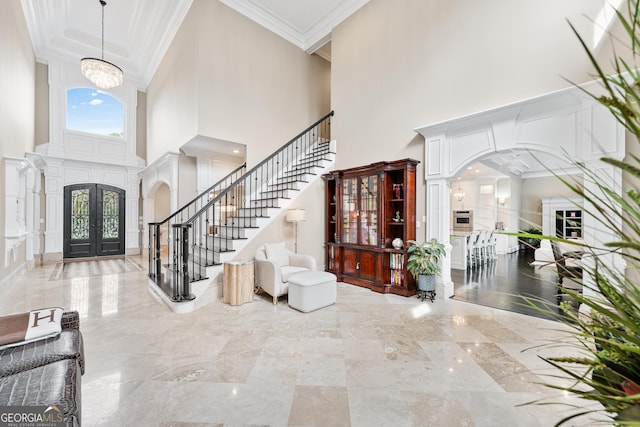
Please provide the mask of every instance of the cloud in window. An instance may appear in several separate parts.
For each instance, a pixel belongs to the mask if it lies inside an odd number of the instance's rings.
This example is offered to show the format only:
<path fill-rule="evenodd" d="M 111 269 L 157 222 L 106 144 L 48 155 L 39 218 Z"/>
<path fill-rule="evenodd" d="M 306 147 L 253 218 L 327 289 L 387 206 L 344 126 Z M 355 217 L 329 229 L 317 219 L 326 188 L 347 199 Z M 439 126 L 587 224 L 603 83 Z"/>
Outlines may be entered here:
<path fill-rule="evenodd" d="M 93 88 L 72 88 L 67 91 L 66 129 L 117 138 L 124 138 L 123 123 L 124 125 L 124 110 L 123 105 L 119 100 L 107 93 Z"/>

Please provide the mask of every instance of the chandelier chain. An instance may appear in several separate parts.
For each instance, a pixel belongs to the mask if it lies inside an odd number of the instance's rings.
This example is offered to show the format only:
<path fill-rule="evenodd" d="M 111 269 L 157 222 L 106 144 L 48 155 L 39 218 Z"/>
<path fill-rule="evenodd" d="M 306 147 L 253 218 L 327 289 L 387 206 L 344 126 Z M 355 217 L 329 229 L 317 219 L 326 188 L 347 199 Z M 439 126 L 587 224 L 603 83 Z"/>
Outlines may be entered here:
<path fill-rule="evenodd" d="M 100 0 L 100 3 L 102 7 L 102 25 L 101 44 L 101 59 L 104 60 L 104 9 L 106 5 L 106 1 L 104 0 Z"/>
<path fill-rule="evenodd" d="M 101 59 L 89 57 L 82 58 L 81 63 L 81 70 L 82 74 L 99 88 L 103 89 L 107 89 L 119 86 L 123 83 L 123 72 L 119 67 L 109 62 L 104 60 L 104 10 L 107 3 L 105 0 L 98 0 L 101 7 Z"/>

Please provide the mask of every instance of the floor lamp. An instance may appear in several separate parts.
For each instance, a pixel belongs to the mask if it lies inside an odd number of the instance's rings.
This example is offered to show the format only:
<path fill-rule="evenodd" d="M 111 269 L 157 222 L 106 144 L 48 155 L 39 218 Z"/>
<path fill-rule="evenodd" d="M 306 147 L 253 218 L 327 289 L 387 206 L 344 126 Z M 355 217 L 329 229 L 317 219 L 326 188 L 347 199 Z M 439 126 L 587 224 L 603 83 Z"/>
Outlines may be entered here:
<path fill-rule="evenodd" d="M 298 222 L 306 220 L 306 211 L 303 209 L 291 209 L 287 211 L 286 221 L 295 223 L 295 248 L 294 252 L 297 253 L 297 234 Z"/>

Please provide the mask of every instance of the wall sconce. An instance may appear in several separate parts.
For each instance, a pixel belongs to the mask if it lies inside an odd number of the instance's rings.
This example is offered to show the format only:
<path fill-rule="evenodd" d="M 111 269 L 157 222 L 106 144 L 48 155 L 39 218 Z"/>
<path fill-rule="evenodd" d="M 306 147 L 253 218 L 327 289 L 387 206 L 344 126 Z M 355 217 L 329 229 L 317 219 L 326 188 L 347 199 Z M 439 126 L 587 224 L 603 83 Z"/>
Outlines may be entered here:
<path fill-rule="evenodd" d="M 498 204 L 501 206 L 505 206 L 506 202 L 506 197 L 499 197 L 498 200 Z"/>
<path fill-rule="evenodd" d="M 306 211 L 303 209 L 291 209 L 287 211 L 286 220 L 289 222 L 295 222 L 295 248 L 294 252 L 297 253 L 297 234 L 298 222 L 306 220 Z"/>
<path fill-rule="evenodd" d="M 465 194 L 464 190 L 460 187 L 458 187 L 458 189 L 453 193 L 453 197 L 459 202 L 461 202 L 464 198 L 466 194 Z"/>

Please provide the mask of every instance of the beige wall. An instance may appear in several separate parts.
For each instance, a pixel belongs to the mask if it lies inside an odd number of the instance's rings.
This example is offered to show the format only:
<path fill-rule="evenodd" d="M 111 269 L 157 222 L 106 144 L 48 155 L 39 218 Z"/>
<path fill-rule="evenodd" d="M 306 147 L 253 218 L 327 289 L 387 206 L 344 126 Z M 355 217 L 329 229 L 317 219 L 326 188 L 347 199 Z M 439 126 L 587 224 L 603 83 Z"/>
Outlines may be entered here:
<path fill-rule="evenodd" d="M 559 180 L 555 177 L 542 177 L 540 178 L 522 179 L 520 220 L 519 229 L 524 230 L 533 227 L 539 228 L 542 231 L 542 198 L 547 197 L 571 197 L 576 195 Z M 567 175 L 562 178 L 570 181 L 575 180 L 582 182 L 582 175 Z"/>
<path fill-rule="evenodd" d="M 567 17 L 580 22 L 587 21 L 581 14 L 594 15 L 601 0 L 535 1 L 518 0 L 456 1 L 418 0 L 395 2 L 384 0 L 371 0 L 367 5 L 334 30 L 332 37 L 332 101 L 336 114 L 333 130 L 339 141 L 339 168 L 353 166 L 357 163 L 421 155 L 422 139 L 416 142 L 414 128 L 477 112 L 546 93 L 569 86 L 561 75 L 578 82 L 589 80 L 588 61 L 566 21 Z M 361 149 L 366 142 L 368 150 Z"/>
<path fill-rule="evenodd" d="M 36 68 L 35 59 L 21 5 L 19 1 L 1 1 L 0 7 L 0 74 L 0 160 L 5 156 L 14 157 L 24 157 L 25 152 L 34 150 L 35 96 L 35 82 Z M 25 254 L 23 243 L 18 251 L 18 259 L 5 267 L 5 187 L 5 174 L 4 161 L 0 167 L 0 215 L 0 284 L 13 271 L 24 263 Z"/>
<path fill-rule="evenodd" d="M 161 221 L 168 217 L 171 213 L 171 194 L 168 185 L 161 183 L 154 194 L 154 216 L 153 221 Z"/>
<path fill-rule="evenodd" d="M 182 155 L 179 157 L 178 200 L 178 206 L 181 207 L 185 205 L 197 196 L 197 171 L 196 158 Z"/>
<path fill-rule="evenodd" d="M 36 99 L 35 106 L 35 145 L 38 145 L 50 142 L 49 129 L 49 95 L 48 72 L 48 66 L 41 63 L 36 63 L 36 82 L 35 95 Z"/>
<path fill-rule="evenodd" d="M 590 23 L 583 15 L 594 17 L 602 4 L 600 0 L 531 1 L 523 0 L 488 0 L 480 2 L 473 0 L 440 1 L 434 0 L 408 0 L 397 2 L 386 0 L 372 0 L 332 32 L 332 106 L 336 113 L 333 123 L 333 135 L 338 141 L 337 167 L 342 168 L 379 161 L 411 157 L 420 160 L 417 209 L 418 218 L 425 214 L 424 157 L 424 140 L 412 130 L 416 127 L 457 117 L 539 95 L 569 86 L 562 76 L 577 82 L 590 81 L 588 60 L 566 21 L 567 17 L 590 37 Z"/>
<path fill-rule="evenodd" d="M 146 92 L 147 148 L 146 158 L 149 164 L 167 151 L 174 151 L 197 134 L 248 144 L 247 159 L 250 167 L 332 108 L 336 111 L 332 127 L 338 146 L 337 168 L 345 168 L 378 161 L 411 157 L 422 161 L 418 169 L 418 219 L 425 215 L 423 140 L 412 130 L 416 127 L 543 94 L 569 85 L 561 76 L 580 82 L 589 80 L 590 65 L 567 24 L 567 17 L 589 38 L 591 23 L 583 15 L 593 18 L 602 4 L 600 0 L 529 1 L 521 0 L 459 0 L 447 2 L 435 0 L 372 0 L 332 32 L 332 64 L 296 47 L 216 1 L 196 0 Z M 19 156 L 48 140 L 48 120 L 41 103 L 46 102 L 46 65 L 36 65 L 19 1 L 0 2 L 0 92 L 0 139 L 0 155 Z M 300 243 L 300 250 L 323 258 L 321 246 L 323 219 L 322 190 L 300 200 L 309 213 L 304 228 L 315 232 Z M 0 212 L 4 212 L 4 189 L 0 187 Z M 0 250 L 4 253 L 3 230 L 0 226 Z M 418 238 L 424 237 L 424 227 L 417 230 Z M 37 90 L 39 107 L 33 105 Z M 605 58 L 608 52 L 604 50 L 597 55 Z M 33 131 L 36 118 L 38 132 Z"/>
<path fill-rule="evenodd" d="M 147 89 L 147 165 L 152 163 L 168 151 L 176 152 L 179 147 L 194 136 L 197 132 L 197 108 L 196 104 L 198 75 L 197 56 L 197 47 L 198 41 L 193 22 L 195 18 L 193 13 L 189 13 L 186 17 L 172 44 L 160 65 Z"/>
<path fill-rule="evenodd" d="M 419 126 L 452 118 L 550 92 L 570 85 L 562 76 L 577 82 L 590 80 L 588 61 L 566 21 L 570 19 L 588 39 L 591 34 L 591 22 L 583 16 L 595 17 L 602 2 L 598 0 L 539 1 L 463 0 L 448 2 L 433 0 L 372 0 L 332 32 L 332 64 L 304 52 L 218 2 L 196 0 L 147 91 L 149 162 L 169 150 L 173 151 L 197 134 L 246 144 L 249 168 L 331 108 L 337 111 L 332 123 L 333 136 L 338 142 L 337 168 L 344 168 L 380 161 L 410 157 L 422 161 L 418 168 L 417 217 L 425 216 L 424 140 L 412 130 Z M 322 230 L 324 213 L 321 196 L 305 199 L 303 206 L 309 212 L 304 230 Z M 323 259 L 322 236 L 319 231 L 300 243 L 299 250 Z M 268 238 L 285 237 L 285 224 L 279 224 L 280 229 L 267 232 Z M 417 230 L 417 239 L 425 238 L 423 226 Z"/>
<path fill-rule="evenodd" d="M 195 0 L 188 14 L 147 90 L 148 128 L 148 161 L 152 162 L 167 151 L 174 151 L 194 136 L 199 135 L 247 144 L 247 162 L 250 168 L 330 110 L 329 88 L 330 68 L 329 63 L 314 55 L 310 55 L 217 1 Z"/>
<path fill-rule="evenodd" d="M 34 146 L 35 96 L 36 63 L 20 2 L 11 1 L 0 2 L 0 58 L 0 95 L 0 138 L 2 138 L 0 146 L 0 155 L 5 156 L 23 157 L 26 151 L 33 151 Z"/>
<path fill-rule="evenodd" d="M 147 124 L 146 120 L 147 114 L 146 99 L 147 101 L 146 93 L 138 91 L 137 95 L 136 132 L 136 155 L 145 160 L 147 159 Z"/>

